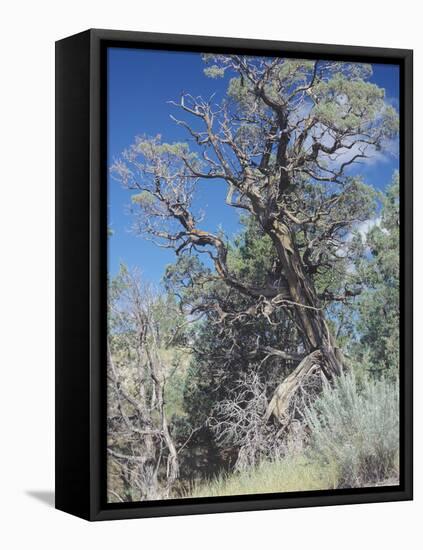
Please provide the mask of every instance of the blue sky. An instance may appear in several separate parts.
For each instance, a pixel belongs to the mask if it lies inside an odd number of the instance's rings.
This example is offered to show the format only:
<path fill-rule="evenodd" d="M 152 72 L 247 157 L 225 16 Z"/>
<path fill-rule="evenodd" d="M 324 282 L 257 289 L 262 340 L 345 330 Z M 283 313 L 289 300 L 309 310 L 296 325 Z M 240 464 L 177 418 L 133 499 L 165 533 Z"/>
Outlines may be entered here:
<path fill-rule="evenodd" d="M 116 48 L 109 48 L 108 53 L 108 162 L 109 166 L 132 143 L 137 135 L 155 136 L 160 133 L 165 141 L 187 141 L 187 132 L 169 119 L 171 114 L 178 116 L 177 109 L 166 102 L 179 99 L 181 92 L 208 97 L 215 92 L 215 102 L 224 96 L 227 84 L 226 79 L 210 79 L 203 74 L 204 64 L 199 53 L 192 53 Z M 109 274 L 115 275 L 122 261 L 130 267 L 139 267 L 145 279 L 158 284 L 164 272 L 166 265 L 173 262 L 175 258 L 173 251 L 162 248 L 130 232 L 131 219 L 127 212 L 131 193 L 121 188 L 118 182 L 108 177 L 108 223 L 114 233 L 109 240 Z M 202 225 L 213 230 L 221 225 L 229 236 L 239 231 L 238 211 L 225 205 L 225 183 L 216 181 L 200 183 L 196 203 L 206 211 L 206 219 Z M 390 181 L 394 170 L 398 168 L 398 157 L 395 153 L 391 155 L 380 155 L 371 162 L 361 165 L 360 171 L 366 182 L 382 190 Z M 373 65 L 372 81 L 385 89 L 387 100 L 398 108 L 399 96 L 399 71 L 396 65 Z"/>

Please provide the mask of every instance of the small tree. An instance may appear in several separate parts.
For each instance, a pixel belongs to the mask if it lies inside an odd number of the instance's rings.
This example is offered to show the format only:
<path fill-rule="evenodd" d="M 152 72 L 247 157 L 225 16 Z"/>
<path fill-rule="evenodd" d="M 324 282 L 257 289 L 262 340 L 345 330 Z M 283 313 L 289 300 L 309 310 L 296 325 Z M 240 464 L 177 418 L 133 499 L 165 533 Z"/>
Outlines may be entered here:
<path fill-rule="evenodd" d="M 177 364 L 170 365 L 164 358 L 164 353 L 178 323 L 178 314 L 167 305 L 164 313 L 162 300 L 148 285 L 144 285 L 136 273 L 131 273 L 122 266 L 120 273 L 111 283 L 109 289 L 108 378 L 108 486 L 112 501 L 151 500 L 168 497 L 179 475 L 178 453 L 171 432 L 165 408 L 165 387 Z"/>
<path fill-rule="evenodd" d="M 367 234 L 364 243 L 371 257 L 363 259 L 358 263 L 358 271 L 366 286 L 366 290 L 362 294 L 358 301 L 359 320 L 358 325 L 359 343 L 356 347 L 360 361 L 369 363 L 368 369 L 375 373 L 393 378 L 398 377 L 400 341 L 399 328 L 400 301 L 399 282 L 399 177 L 396 173 L 383 198 L 381 214 L 376 223 Z"/>

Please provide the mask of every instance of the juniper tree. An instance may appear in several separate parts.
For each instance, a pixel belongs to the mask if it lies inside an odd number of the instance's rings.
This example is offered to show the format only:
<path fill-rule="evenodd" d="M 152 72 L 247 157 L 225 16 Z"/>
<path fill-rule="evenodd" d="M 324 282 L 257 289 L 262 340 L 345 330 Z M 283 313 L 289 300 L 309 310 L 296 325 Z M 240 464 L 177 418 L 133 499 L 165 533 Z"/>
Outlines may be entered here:
<path fill-rule="evenodd" d="M 336 301 L 346 301 L 360 290 L 349 282 L 346 264 L 349 252 L 348 236 L 354 225 L 370 217 L 374 207 L 372 192 L 354 173 L 354 165 L 379 152 L 398 131 L 397 112 L 385 102 L 384 91 L 370 81 L 372 67 L 363 64 L 318 60 L 314 61 L 235 55 L 205 55 L 206 75 L 212 78 L 224 78 L 228 83 L 227 93 L 220 103 L 185 93 L 173 105 L 183 114 L 172 117 L 175 123 L 186 129 L 188 138 L 193 143 L 166 143 L 159 137 L 139 137 L 113 166 L 113 173 L 133 195 L 136 230 L 150 236 L 162 246 L 172 247 L 178 256 L 190 254 L 206 255 L 214 264 L 213 276 L 254 302 L 243 314 L 263 318 L 271 324 L 274 313 L 283 309 L 295 324 L 301 336 L 299 351 L 302 355 L 297 367 L 278 387 L 267 411 L 283 422 L 291 399 L 305 380 L 319 370 L 329 379 L 343 372 L 343 360 L 325 314 L 327 306 Z M 194 197 L 200 180 L 212 184 L 218 180 L 226 181 L 227 188 L 226 203 L 251 215 L 271 241 L 276 258 L 263 281 L 259 284 L 246 280 L 232 269 L 228 262 L 228 243 L 220 233 L 207 230 L 202 226 L 202 216 L 194 206 Z M 329 287 L 317 288 L 315 274 L 329 280 L 339 272 L 346 283 L 336 293 Z M 233 313 L 221 311 L 227 322 Z"/>
<path fill-rule="evenodd" d="M 399 262 L 399 177 L 396 173 L 383 198 L 380 216 L 365 237 L 365 245 L 371 257 L 357 262 L 357 269 L 361 278 L 365 284 L 365 290 L 358 299 L 357 307 L 359 314 L 358 331 L 359 335 L 358 342 L 356 346 L 361 363 L 365 363 L 366 355 L 369 363 L 366 368 L 377 374 L 394 378 L 398 377 L 399 361 L 399 311 L 400 307 L 399 278 L 400 267 Z"/>

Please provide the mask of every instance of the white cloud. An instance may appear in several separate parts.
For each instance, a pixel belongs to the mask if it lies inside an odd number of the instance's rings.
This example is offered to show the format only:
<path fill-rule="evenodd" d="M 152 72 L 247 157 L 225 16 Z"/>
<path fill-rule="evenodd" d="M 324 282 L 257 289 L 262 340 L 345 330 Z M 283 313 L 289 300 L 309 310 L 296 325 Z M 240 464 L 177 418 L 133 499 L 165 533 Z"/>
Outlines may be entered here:
<path fill-rule="evenodd" d="M 355 227 L 355 231 L 359 233 L 364 243 L 366 242 L 368 233 L 372 228 L 376 226 L 380 226 L 381 222 L 381 218 L 382 217 L 378 216 L 365 221 L 361 222 Z"/>
<path fill-rule="evenodd" d="M 366 246 L 367 236 L 371 229 L 376 226 L 380 226 L 382 220 L 380 216 L 375 216 L 375 217 L 358 223 L 346 234 L 343 245 L 340 246 L 337 251 L 337 256 L 341 258 L 346 258 L 348 255 L 349 244 L 357 233 L 359 234 L 365 247 L 366 253 L 371 253 L 370 248 Z M 353 270 L 354 272 L 355 268 L 351 262 L 350 270 L 348 267 L 348 271 Z"/>

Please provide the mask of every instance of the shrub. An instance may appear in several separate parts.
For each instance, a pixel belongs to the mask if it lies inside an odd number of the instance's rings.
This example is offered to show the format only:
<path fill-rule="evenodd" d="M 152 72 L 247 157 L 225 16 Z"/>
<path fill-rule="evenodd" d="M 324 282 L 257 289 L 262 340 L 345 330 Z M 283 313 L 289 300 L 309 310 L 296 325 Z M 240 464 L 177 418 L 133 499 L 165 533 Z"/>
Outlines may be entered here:
<path fill-rule="evenodd" d="M 234 449 L 238 451 L 238 455 L 234 468 L 237 472 L 255 467 L 261 462 L 267 460 L 277 460 L 286 454 L 286 447 L 282 439 L 276 437 L 275 428 L 267 423 L 265 419 L 265 414 L 267 406 L 266 385 L 261 382 L 257 371 L 247 374 L 242 374 L 232 389 L 228 392 L 229 398 L 214 404 L 208 423 L 214 434 L 218 446 L 224 449 Z"/>
<path fill-rule="evenodd" d="M 393 483 L 398 483 L 399 423 L 399 398 L 398 383 L 385 380 L 373 381 L 367 378 L 362 380 L 359 389 L 354 373 L 349 373 L 338 378 L 332 387 L 327 384 L 321 395 L 314 403 L 312 407 L 306 409 L 306 420 L 311 431 L 310 438 L 310 454 L 324 463 L 333 465 L 338 469 L 339 487 L 359 487 L 378 484 L 394 479 Z"/>

